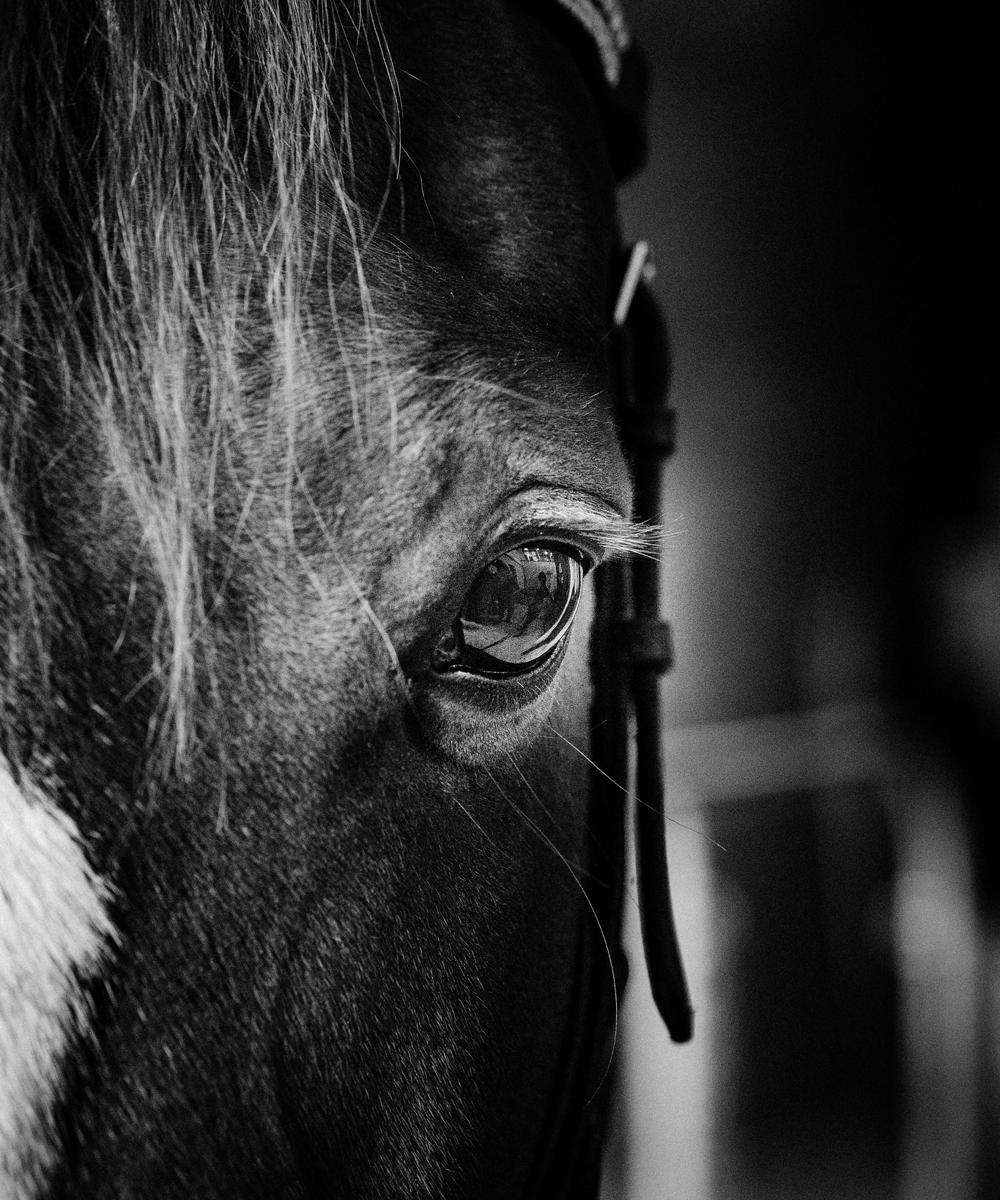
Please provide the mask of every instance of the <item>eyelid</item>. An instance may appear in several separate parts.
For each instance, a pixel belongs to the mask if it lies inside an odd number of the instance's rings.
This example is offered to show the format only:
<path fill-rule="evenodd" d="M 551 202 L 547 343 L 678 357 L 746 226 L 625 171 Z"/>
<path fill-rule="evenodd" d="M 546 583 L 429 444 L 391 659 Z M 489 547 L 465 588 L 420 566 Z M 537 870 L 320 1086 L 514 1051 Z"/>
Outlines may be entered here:
<path fill-rule="evenodd" d="M 586 492 L 570 492 L 564 489 L 536 487 L 519 493 L 508 500 L 494 538 L 508 545 L 517 543 L 512 540 L 547 542 L 567 541 L 576 546 L 595 564 L 611 559 L 634 555 L 656 559 L 659 554 L 661 532 L 658 526 L 641 524 L 624 517 L 604 501 Z"/>

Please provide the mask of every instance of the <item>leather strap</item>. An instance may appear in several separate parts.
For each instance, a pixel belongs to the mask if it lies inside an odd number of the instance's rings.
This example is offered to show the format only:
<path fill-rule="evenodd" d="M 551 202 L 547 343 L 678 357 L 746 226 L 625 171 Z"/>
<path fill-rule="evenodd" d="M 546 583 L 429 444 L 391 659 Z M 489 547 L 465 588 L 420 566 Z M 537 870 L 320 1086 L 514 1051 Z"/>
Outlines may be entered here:
<path fill-rule="evenodd" d="M 623 599 L 616 643 L 621 647 L 634 717 L 636 750 L 635 831 L 640 916 L 645 957 L 653 998 L 674 1042 L 686 1042 L 693 1036 L 693 1015 L 674 922 L 666 854 L 665 794 L 662 765 L 659 678 L 673 663 L 671 631 L 660 612 L 659 563 L 655 560 L 638 557 L 617 565 L 626 577 L 622 587 Z M 675 418 L 667 403 L 669 356 L 666 333 L 653 295 L 644 280 L 639 281 L 626 319 L 615 329 L 618 408 L 620 431 L 630 462 L 634 485 L 635 515 L 642 522 L 657 523 L 660 519 L 662 467 L 674 446 Z"/>

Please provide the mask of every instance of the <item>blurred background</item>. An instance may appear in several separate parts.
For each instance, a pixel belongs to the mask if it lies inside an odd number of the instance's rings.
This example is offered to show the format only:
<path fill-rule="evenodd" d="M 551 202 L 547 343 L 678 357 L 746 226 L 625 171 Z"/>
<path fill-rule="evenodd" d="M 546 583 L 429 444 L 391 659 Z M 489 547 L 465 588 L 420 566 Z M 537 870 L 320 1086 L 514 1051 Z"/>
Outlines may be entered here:
<path fill-rule="evenodd" d="M 670 813 L 669 849 L 680 933 L 696 1012 L 694 1043 L 674 1048 L 651 1009 L 637 945 L 623 1024 L 617 1133 L 605 1173 L 607 1200 L 879 1199 L 984 1200 L 1000 1195 L 1000 940 L 995 759 L 1000 741 L 1000 456 L 994 388 L 989 159 L 984 32 L 965 11 L 819 0 L 629 0 L 632 25 L 652 68 L 649 167 L 623 196 L 625 234 L 652 242 L 658 269 L 655 288 L 671 332 L 680 449 L 667 470 L 663 582 L 679 661 L 663 686 Z"/>

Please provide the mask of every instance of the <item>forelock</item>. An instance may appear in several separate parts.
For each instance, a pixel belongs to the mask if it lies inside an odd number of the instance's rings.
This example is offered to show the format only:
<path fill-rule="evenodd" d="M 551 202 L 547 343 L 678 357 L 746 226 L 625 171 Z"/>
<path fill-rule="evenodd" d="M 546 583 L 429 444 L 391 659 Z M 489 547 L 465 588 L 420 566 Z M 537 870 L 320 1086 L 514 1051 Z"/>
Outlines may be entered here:
<path fill-rule="evenodd" d="M 211 661 L 208 615 L 213 602 L 198 549 L 213 535 L 218 483 L 234 438 L 251 423 L 266 434 L 268 459 L 294 480 L 296 428 L 313 363 L 308 344 L 319 296 L 326 333 L 359 365 L 351 380 L 358 423 L 373 416 L 367 382 L 383 354 L 367 276 L 366 249 L 373 230 L 357 195 L 390 183 L 398 156 L 395 80 L 376 17 L 366 0 L 337 4 L 167 0 L 138 8 L 114 0 L 30 2 L 17 5 L 0 50 L 0 106 L 7 115 L 0 129 L 0 447 L 0 621 L 6 657 L 0 719 L 8 722 L 26 694 L 47 694 L 53 628 L 63 619 L 36 534 L 36 484 L 66 447 L 51 444 L 51 412 L 102 462 L 102 506 L 125 510 L 138 538 L 143 571 L 157 595 L 151 670 L 160 689 L 158 751 L 161 761 L 182 761 L 192 736 L 191 706 L 198 669 Z M 360 165 L 352 143 L 351 96 L 360 92 L 382 121 L 380 161 Z M 256 488 L 252 472 L 239 480 L 248 498 Z M 364 75 L 364 89 L 347 86 Z"/>

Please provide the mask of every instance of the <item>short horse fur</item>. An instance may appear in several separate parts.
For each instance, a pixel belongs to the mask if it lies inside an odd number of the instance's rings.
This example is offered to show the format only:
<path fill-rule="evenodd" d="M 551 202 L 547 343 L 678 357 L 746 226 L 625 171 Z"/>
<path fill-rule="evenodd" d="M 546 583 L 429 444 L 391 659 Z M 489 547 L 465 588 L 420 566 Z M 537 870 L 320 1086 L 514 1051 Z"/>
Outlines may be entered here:
<path fill-rule="evenodd" d="M 16 1199 L 87 1198 L 521 1197 L 531 1185 L 559 1078 L 581 931 L 591 919 L 581 881 L 593 856 L 586 804 L 587 622 L 540 667 L 508 678 L 436 669 L 434 653 L 479 573 L 505 548 L 542 543 L 569 547 L 589 566 L 648 544 L 631 520 L 630 486 L 613 419 L 608 333 L 618 251 L 613 172 L 597 100 L 573 51 L 527 3 L 333 0 L 15 0 L 0 39 L 0 656 L 0 1194 Z"/>

